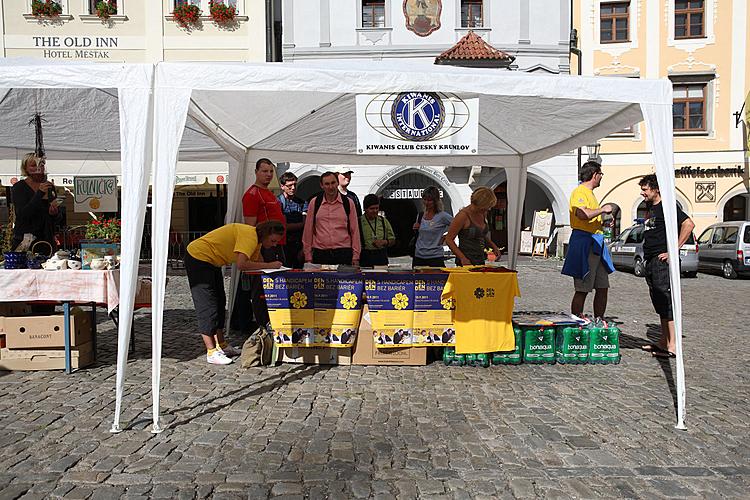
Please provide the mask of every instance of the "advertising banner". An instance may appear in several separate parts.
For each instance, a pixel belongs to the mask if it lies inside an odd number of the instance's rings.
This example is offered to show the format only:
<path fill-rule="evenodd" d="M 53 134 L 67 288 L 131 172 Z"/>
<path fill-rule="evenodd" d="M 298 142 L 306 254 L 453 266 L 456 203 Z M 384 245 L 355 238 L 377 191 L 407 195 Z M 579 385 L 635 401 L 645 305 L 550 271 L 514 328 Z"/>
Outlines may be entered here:
<path fill-rule="evenodd" d="M 349 273 L 308 273 L 312 277 L 314 301 L 313 332 L 312 346 L 339 347 L 351 347 L 354 343 L 359 326 L 361 316 L 364 292 L 364 286 L 361 274 Z"/>
<path fill-rule="evenodd" d="M 455 346 L 455 330 L 453 325 L 455 306 L 455 301 L 451 298 L 442 299 L 441 297 L 448 275 L 446 273 L 434 274 L 421 274 L 415 275 L 414 286 L 413 346 Z"/>
<path fill-rule="evenodd" d="M 414 274 L 367 273 L 365 277 L 365 289 L 370 315 L 375 346 L 380 348 L 413 346 L 414 292 Z"/>
<path fill-rule="evenodd" d="M 378 155 L 478 155 L 478 124 L 479 102 L 477 98 L 463 99 L 454 94 L 439 92 L 405 92 L 371 95 L 356 95 L 357 131 L 357 154 Z"/>
<path fill-rule="evenodd" d="M 275 274 L 263 276 L 262 281 L 274 340 L 279 347 L 297 347 L 312 346 L 314 337 L 314 308 L 313 277 L 307 273 L 275 273 Z"/>

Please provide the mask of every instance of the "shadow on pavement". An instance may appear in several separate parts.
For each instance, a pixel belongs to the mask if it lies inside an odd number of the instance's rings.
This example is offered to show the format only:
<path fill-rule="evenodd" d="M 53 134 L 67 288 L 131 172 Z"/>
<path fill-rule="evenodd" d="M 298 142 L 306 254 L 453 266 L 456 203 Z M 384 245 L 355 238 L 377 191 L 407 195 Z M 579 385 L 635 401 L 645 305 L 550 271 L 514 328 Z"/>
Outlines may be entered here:
<path fill-rule="evenodd" d="M 261 395 L 279 388 L 288 383 L 297 381 L 329 369 L 328 365 L 301 365 L 288 371 L 284 371 L 255 382 L 250 386 L 242 387 L 232 391 L 218 395 L 208 400 L 204 399 L 191 406 L 176 408 L 164 412 L 163 416 L 171 415 L 176 418 L 183 414 L 204 406 L 211 406 L 196 414 L 187 416 L 181 420 L 167 424 L 171 429 L 189 423 L 194 419 L 215 413 L 231 406 L 235 403 L 247 398 Z M 209 405 L 220 400 L 221 404 L 214 406 Z M 258 384 L 266 384 L 259 387 L 251 388 Z"/>

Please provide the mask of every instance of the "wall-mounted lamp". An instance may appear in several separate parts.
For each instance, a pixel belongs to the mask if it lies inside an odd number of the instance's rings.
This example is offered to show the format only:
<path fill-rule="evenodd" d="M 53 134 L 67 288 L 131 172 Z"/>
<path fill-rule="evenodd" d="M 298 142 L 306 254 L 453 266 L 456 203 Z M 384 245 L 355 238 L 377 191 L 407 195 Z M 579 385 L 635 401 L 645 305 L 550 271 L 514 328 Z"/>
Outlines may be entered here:
<path fill-rule="evenodd" d="M 588 155 L 588 161 L 594 161 L 600 164 L 602 163 L 602 159 L 599 154 L 601 146 L 599 143 L 596 143 L 591 145 L 587 145 L 586 147 Z"/>

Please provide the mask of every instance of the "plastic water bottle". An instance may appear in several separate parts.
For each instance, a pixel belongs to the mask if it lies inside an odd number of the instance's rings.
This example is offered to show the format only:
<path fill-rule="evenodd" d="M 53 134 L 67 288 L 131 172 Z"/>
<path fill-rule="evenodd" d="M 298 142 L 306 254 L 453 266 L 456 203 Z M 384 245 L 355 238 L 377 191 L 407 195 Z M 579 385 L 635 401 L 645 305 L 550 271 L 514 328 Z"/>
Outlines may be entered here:
<path fill-rule="evenodd" d="M 589 363 L 596 364 L 619 364 L 621 357 L 619 346 L 619 341 L 620 331 L 616 326 L 608 327 L 605 326 L 601 327 L 594 327 L 589 330 L 590 339 L 589 340 Z"/>
<path fill-rule="evenodd" d="M 523 343 L 523 338 L 522 331 L 519 327 L 514 327 L 515 345 L 515 349 L 512 351 L 494 352 L 491 356 L 491 361 L 493 365 L 508 364 L 516 365 L 522 363 Z"/>
<path fill-rule="evenodd" d="M 590 340 L 589 330 L 581 327 L 558 327 L 556 334 L 556 362 L 563 364 L 583 364 L 587 363 L 589 358 Z"/>
<path fill-rule="evenodd" d="M 555 329 L 550 327 L 532 327 L 524 331 L 523 350 L 524 353 L 523 358 L 524 362 L 535 364 L 555 364 Z"/>

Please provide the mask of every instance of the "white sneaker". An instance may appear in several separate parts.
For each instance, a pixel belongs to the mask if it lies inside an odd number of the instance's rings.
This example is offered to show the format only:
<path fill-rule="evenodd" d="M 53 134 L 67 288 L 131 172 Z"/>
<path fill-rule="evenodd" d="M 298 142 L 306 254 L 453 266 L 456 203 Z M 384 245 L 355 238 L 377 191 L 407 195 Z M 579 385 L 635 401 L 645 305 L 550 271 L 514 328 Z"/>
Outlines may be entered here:
<path fill-rule="evenodd" d="M 240 350 L 228 344 L 224 347 L 218 346 L 219 351 L 221 351 L 227 356 L 231 358 L 234 357 L 239 357 L 241 354 Z"/>
<path fill-rule="evenodd" d="M 231 358 L 227 357 L 225 353 L 219 349 L 214 352 L 210 354 L 207 353 L 207 361 L 209 364 L 222 365 L 227 365 L 232 363 L 233 361 Z"/>

